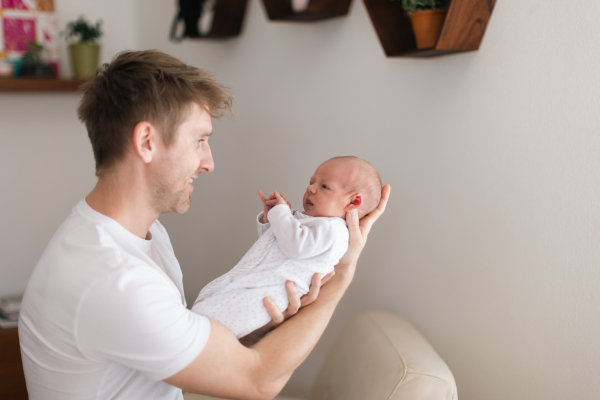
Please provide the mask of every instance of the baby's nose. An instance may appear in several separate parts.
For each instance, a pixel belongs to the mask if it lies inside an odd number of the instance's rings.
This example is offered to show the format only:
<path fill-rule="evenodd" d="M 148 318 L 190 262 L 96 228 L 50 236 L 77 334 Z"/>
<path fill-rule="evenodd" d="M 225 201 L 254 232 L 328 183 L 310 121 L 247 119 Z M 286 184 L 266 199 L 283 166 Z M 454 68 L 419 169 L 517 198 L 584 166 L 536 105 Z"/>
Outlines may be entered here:
<path fill-rule="evenodd" d="M 310 185 L 307 187 L 307 191 L 314 194 L 315 193 L 315 189 L 314 185 Z"/>

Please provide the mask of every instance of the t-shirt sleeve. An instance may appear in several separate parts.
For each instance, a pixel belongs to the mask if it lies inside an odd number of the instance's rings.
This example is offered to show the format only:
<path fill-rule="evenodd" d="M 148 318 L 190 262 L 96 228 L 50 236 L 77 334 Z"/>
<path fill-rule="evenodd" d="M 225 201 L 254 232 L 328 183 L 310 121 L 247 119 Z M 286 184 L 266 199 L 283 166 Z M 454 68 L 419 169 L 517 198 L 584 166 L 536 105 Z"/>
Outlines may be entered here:
<path fill-rule="evenodd" d="M 201 352 L 208 339 L 210 332 L 210 323 L 208 319 L 192 312 L 183 306 L 178 289 L 157 271 L 149 270 L 148 266 L 130 267 L 126 272 L 119 272 L 94 283 L 87 291 L 81 302 L 76 322 L 77 342 L 80 350 L 85 357 L 97 361 L 117 363 L 139 371 L 151 380 L 157 381 L 170 377 L 190 364 Z"/>

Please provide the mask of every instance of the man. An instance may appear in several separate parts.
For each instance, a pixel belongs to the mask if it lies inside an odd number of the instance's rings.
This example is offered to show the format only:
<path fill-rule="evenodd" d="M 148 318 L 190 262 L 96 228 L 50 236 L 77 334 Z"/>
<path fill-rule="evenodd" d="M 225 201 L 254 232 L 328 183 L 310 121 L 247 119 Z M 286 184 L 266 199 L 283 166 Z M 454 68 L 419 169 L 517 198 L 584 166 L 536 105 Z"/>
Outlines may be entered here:
<path fill-rule="evenodd" d="M 351 246 L 326 285 L 315 275 L 310 293 L 300 299 L 290 281 L 286 287 L 290 297 L 290 307 L 283 314 L 266 298 L 265 305 L 275 321 L 240 342 L 224 327 L 188 310 L 184 300 L 181 271 L 165 229 L 157 219 L 163 212 L 183 213 L 189 209 L 194 180 L 203 172 L 212 172 L 214 165 L 208 141 L 212 133 L 211 116 L 218 117 L 231 106 L 231 96 L 205 72 L 158 51 L 122 53 L 102 68 L 88 85 L 77 113 L 88 129 L 96 162 L 97 185 L 85 199 L 79 202 L 51 240 L 31 276 L 23 300 L 19 331 L 24 368 L 30 399 L 182 399 L 182 389 L 215 396 L 239 399 L 269 399 L 275 396 L 314 347 L 352 278 L 357 260 L 372 224 L 384 210 L 389 191 L 386 185 L 379 208 L 359 223 L 357 215 L 348 216 Z"/>

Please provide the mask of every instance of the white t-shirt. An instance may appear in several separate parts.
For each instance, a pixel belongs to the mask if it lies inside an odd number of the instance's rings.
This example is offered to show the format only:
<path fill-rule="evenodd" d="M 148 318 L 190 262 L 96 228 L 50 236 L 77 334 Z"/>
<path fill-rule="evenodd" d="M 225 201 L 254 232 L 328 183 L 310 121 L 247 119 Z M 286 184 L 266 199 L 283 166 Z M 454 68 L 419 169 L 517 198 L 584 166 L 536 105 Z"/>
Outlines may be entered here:
<path fill-rule="evenodd" d="M 22 305 L 19 324 L 19 333 L 24 370 L 30 399 L 84 400 L 88 399 L 167 400 L 182 399 L 181 390 L 161 381 L 180 371 L 196 358 L 203 348 L 210 333 L 210 320 L 187 310 L 184 299 L 181 270 L 164 227 L 156 220 L 150 228 L 151 240 L 145 240 L 136 236 L 111 219 L 93 210 L 82 199 L 52 238 L 40 259 L 28 283 Z"/>

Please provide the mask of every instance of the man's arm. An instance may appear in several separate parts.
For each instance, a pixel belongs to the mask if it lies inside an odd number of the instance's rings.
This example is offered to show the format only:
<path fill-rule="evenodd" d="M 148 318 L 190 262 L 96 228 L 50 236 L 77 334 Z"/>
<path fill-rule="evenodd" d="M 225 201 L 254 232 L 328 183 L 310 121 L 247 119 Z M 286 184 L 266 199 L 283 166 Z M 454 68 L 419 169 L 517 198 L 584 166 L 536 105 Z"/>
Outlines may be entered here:
<path fill-rule="evenodd" d="M 322 287 L 317 298 L 251 348 L 247 348 L 240 344 L 228 330 L 216 322 L 211 322 L 211 331 L 209 339 L 203 351 L 186 368 L 164 381 L 172 385 L 195 392 L 215 396 L 239 399 L 270 399 L 278 393 L 289 379 L 293 371 L 303 362 L 314 347 L 325 329 L 335 309 L 353 278 L 358 258 L 366 242 L 367 236 L 373 224 L 384 211 L 391 188 L 387 184 L 382 191 L 382 199 L 377 209 L 359 222 L 356 213 L 347 216 L 350 238 L 349 249 L 337 266 L 335 276 L 329 280 L 328 284 Z"/>

